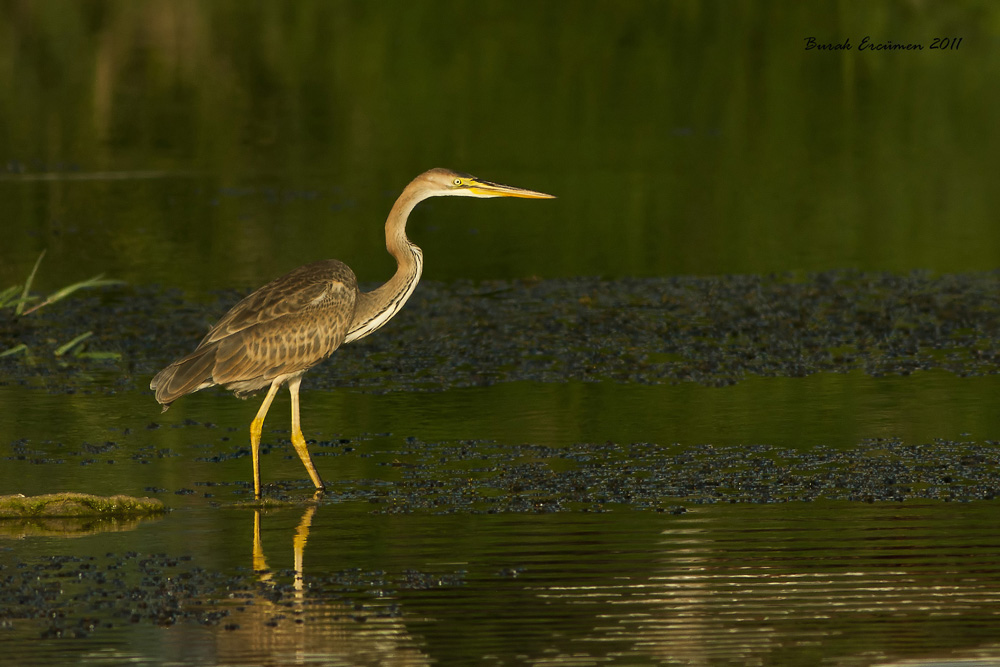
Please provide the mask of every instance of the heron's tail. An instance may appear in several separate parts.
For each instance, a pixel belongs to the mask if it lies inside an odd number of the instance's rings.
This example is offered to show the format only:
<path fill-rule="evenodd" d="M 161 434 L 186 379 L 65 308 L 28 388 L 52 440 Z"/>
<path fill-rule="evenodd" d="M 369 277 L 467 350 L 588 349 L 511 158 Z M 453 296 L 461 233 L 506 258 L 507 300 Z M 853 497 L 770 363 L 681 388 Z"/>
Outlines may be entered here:
<path fill-rule="evenodd" d="M 156 400 L 164 406 L 163 411 L 167 410 L 172 402 L 185 395 L 213 385 L 212 375 L 215 362 L 215 344 L 198 349 L 193 353 L 174 362 L 158 373 L 151 381 L 150 387 L 155 393 Z"/>

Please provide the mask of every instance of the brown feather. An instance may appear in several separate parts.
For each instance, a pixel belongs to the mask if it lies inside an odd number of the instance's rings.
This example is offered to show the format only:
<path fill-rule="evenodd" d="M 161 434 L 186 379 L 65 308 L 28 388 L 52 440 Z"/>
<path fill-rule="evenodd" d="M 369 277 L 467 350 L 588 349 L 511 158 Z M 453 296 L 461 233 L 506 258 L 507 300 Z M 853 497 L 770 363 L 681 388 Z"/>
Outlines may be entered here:
<path fill-rule="evenodd" d="M 153 379 L 150 386 L 156 393 L 156 400 L 163 405 L 165 411 L 173 401 L 187 394 L 212 384 L 211 379 L 212 368 L 214 364 L 214 347 L 200 347 L 193 353 L 174 362 L 157 374 Z"/>
<path fill-rule="evenodd" d="M 358 291 L 356 277 L 347 266 L 337 260 L 325 260 L 301 267 L 267 284 L 239 302 L 214 325 L 194 352 L 174 362 L 155 376 L 150 385 L 160 403 L 166 406 L 181 396 L 215 384 L 225 385 L 240 395 L 268 386 L 276 377 L 303 372 L 331 355 L 343 341 L 353 317 Z"/>

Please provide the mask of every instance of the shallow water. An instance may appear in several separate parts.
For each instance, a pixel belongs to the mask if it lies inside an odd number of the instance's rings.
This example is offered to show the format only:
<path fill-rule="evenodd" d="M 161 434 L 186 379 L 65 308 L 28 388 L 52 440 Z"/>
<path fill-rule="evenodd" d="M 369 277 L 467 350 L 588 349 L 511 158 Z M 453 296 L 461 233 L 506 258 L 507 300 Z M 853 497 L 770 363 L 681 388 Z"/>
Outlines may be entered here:
<path fill-rule="evenodd" d="M 995 637 L 1000 591 L 1000 546 L 992 502 L 974 498 L 997 491 L 993 445 L 979 436 L 998 429 L 984 396 L 995 393 L 996 376 L 963 378 L 939 371 L 879 379 L 860 373 L 750 379 L 729 387 L 511 383 L 431 393 L 305 392 L 306 432 L 330 491 L 316 506 L 309 503 L 309 485 L 287 442 L 286 398 L 276 404 L 265 433 L 263 472 L 267 495 L 298 503 L 262 512 L 255 546 L 255 511 L 235 504 L 250 499 L 245 423 L 256 406 L 206 391 L 161 416 L 150 413 L 146 392 L 66 396 L 34 389 L 0 387 L 0 399 L 20 401 L 25 410 L 0 420 L 0 431 L 23 436 L 7 446 L 0 485 L 29 494 L 63 488 L 157 496 L 175 509 L 165 517 L 131 524 L 89 525 L 62 537 L 43 522 L 8 526 L 0 546 L 5 645 L 20 665 L 57 662 L 163 664 L 663 664 L 878 664 L 909 659 L 1000 659 Z M 580 419 L 566 424 L 553 405 L 575 405 Z M 816 501 L 797 501 L 813 491 L 783 477 L 816 481 Z M 74 413 L 44 420 L 70 405 Z"/>
<path fill-rule="evenodd" d="M 599 515 L 373 516 L 361 505 L 335 505 L 267 511 L 261 520 L 261 547 L 254 558 L 252 510 L 187 507 L 128 533 L 107 533 L 70 539 L 39 538 L 6 547 L 0 555 L 8 585 L 27 579 L 59 588 L 54 617 L 6 622 L 5 647 L 22 665 L 74 660 L 84 663 L 194 664 L 416 664 L 470 662 L 485 664 L 803 664 L 807 663 L 878 664 L 912 658 L 1000 659 L 994 631 L 1000 600 L 1000 547 L 990 506 L 946 503 L 862 506 L 846 503 L 701 506 L 678 516 L 620 509 Z M 163 589 L 159 581 L 179 576 L 197 562 L 227 576 L 213 582 L 196 573 L 179 607 L 200 620 L 146 619 L 143 594 Z M 75 574 L 83 563 L 125 579 L 157 579 L 128 586 L 132 600 L 106 602 L 102 611 L 92 597 L 73 600 Z M 76 559 L 60 570 L 31 571 L 65 552 Z M 39 643 L 39 633 L 59 629 L 64 639 Z M 301 570 L 295 570 L 296 537 L 302 547 Z M 121 556 L 141 541 L 144 550 L 130 557 Z M 79 631 L 78 617 L 98 625 Z M 164 557 L 192 557 L 163 566 Z M 219 609 L 226 615 L 204 620 Z"/>

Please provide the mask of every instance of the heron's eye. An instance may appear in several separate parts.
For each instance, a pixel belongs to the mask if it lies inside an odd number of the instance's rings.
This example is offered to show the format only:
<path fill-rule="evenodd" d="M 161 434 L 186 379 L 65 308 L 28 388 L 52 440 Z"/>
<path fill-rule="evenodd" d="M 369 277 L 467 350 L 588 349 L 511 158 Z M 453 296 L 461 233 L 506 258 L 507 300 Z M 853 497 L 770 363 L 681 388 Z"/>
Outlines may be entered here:
<path fill-rule="evenodd" d="M 461 186 L 463 182 L 461 178 L 456 178 L 453 183 L 456 186 Z"/>

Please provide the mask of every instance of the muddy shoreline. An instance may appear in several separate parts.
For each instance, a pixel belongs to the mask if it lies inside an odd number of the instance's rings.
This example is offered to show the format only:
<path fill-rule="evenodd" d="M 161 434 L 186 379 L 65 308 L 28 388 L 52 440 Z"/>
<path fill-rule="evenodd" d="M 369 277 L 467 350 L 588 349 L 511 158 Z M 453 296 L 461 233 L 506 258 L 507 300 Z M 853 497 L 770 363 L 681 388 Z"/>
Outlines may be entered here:
<path fill-rule="evenodd" d="M 750 375 L 796 377 L 822 372 L 861 371 L 876 376 L 942 368 L 961 376 L 1000 373 L 1000 272 L 943 275 L 871 273 L 837 271 L 804 276 L 756 276 L 750 275 L 604 280 L 596 278 L 444 284 L 425 280 L 399 315 L 378 334 L 339 349 L 331 359 L 308 372 L 308 385 L 319 388 L 349 387 L 372 392 L 431 391 L 515 381 L 552 382 L 606 382 L 644 384 L 694 382 L 709 386 L 730 385 Z M 246 293 L 233 290 L 195 301 L 175 291 L 149 287 L 122 287 L 74 298 L 17 321 L 0 322 L 0 349 L 25 342 L 31 352 L 0 358 L 0 383 L 24 383 L 66 393 L 142 388 L 150 375 L 176 357 L 188 353 L 216 319 Z M 87 350 L 116 353 L 117 359 L 103 360 L 53 356 L 52 349 L 88 330 Z M 97 367 L 120 371 L 123 381 L 111 387 L 83 386 L 73 375 Z"/>

